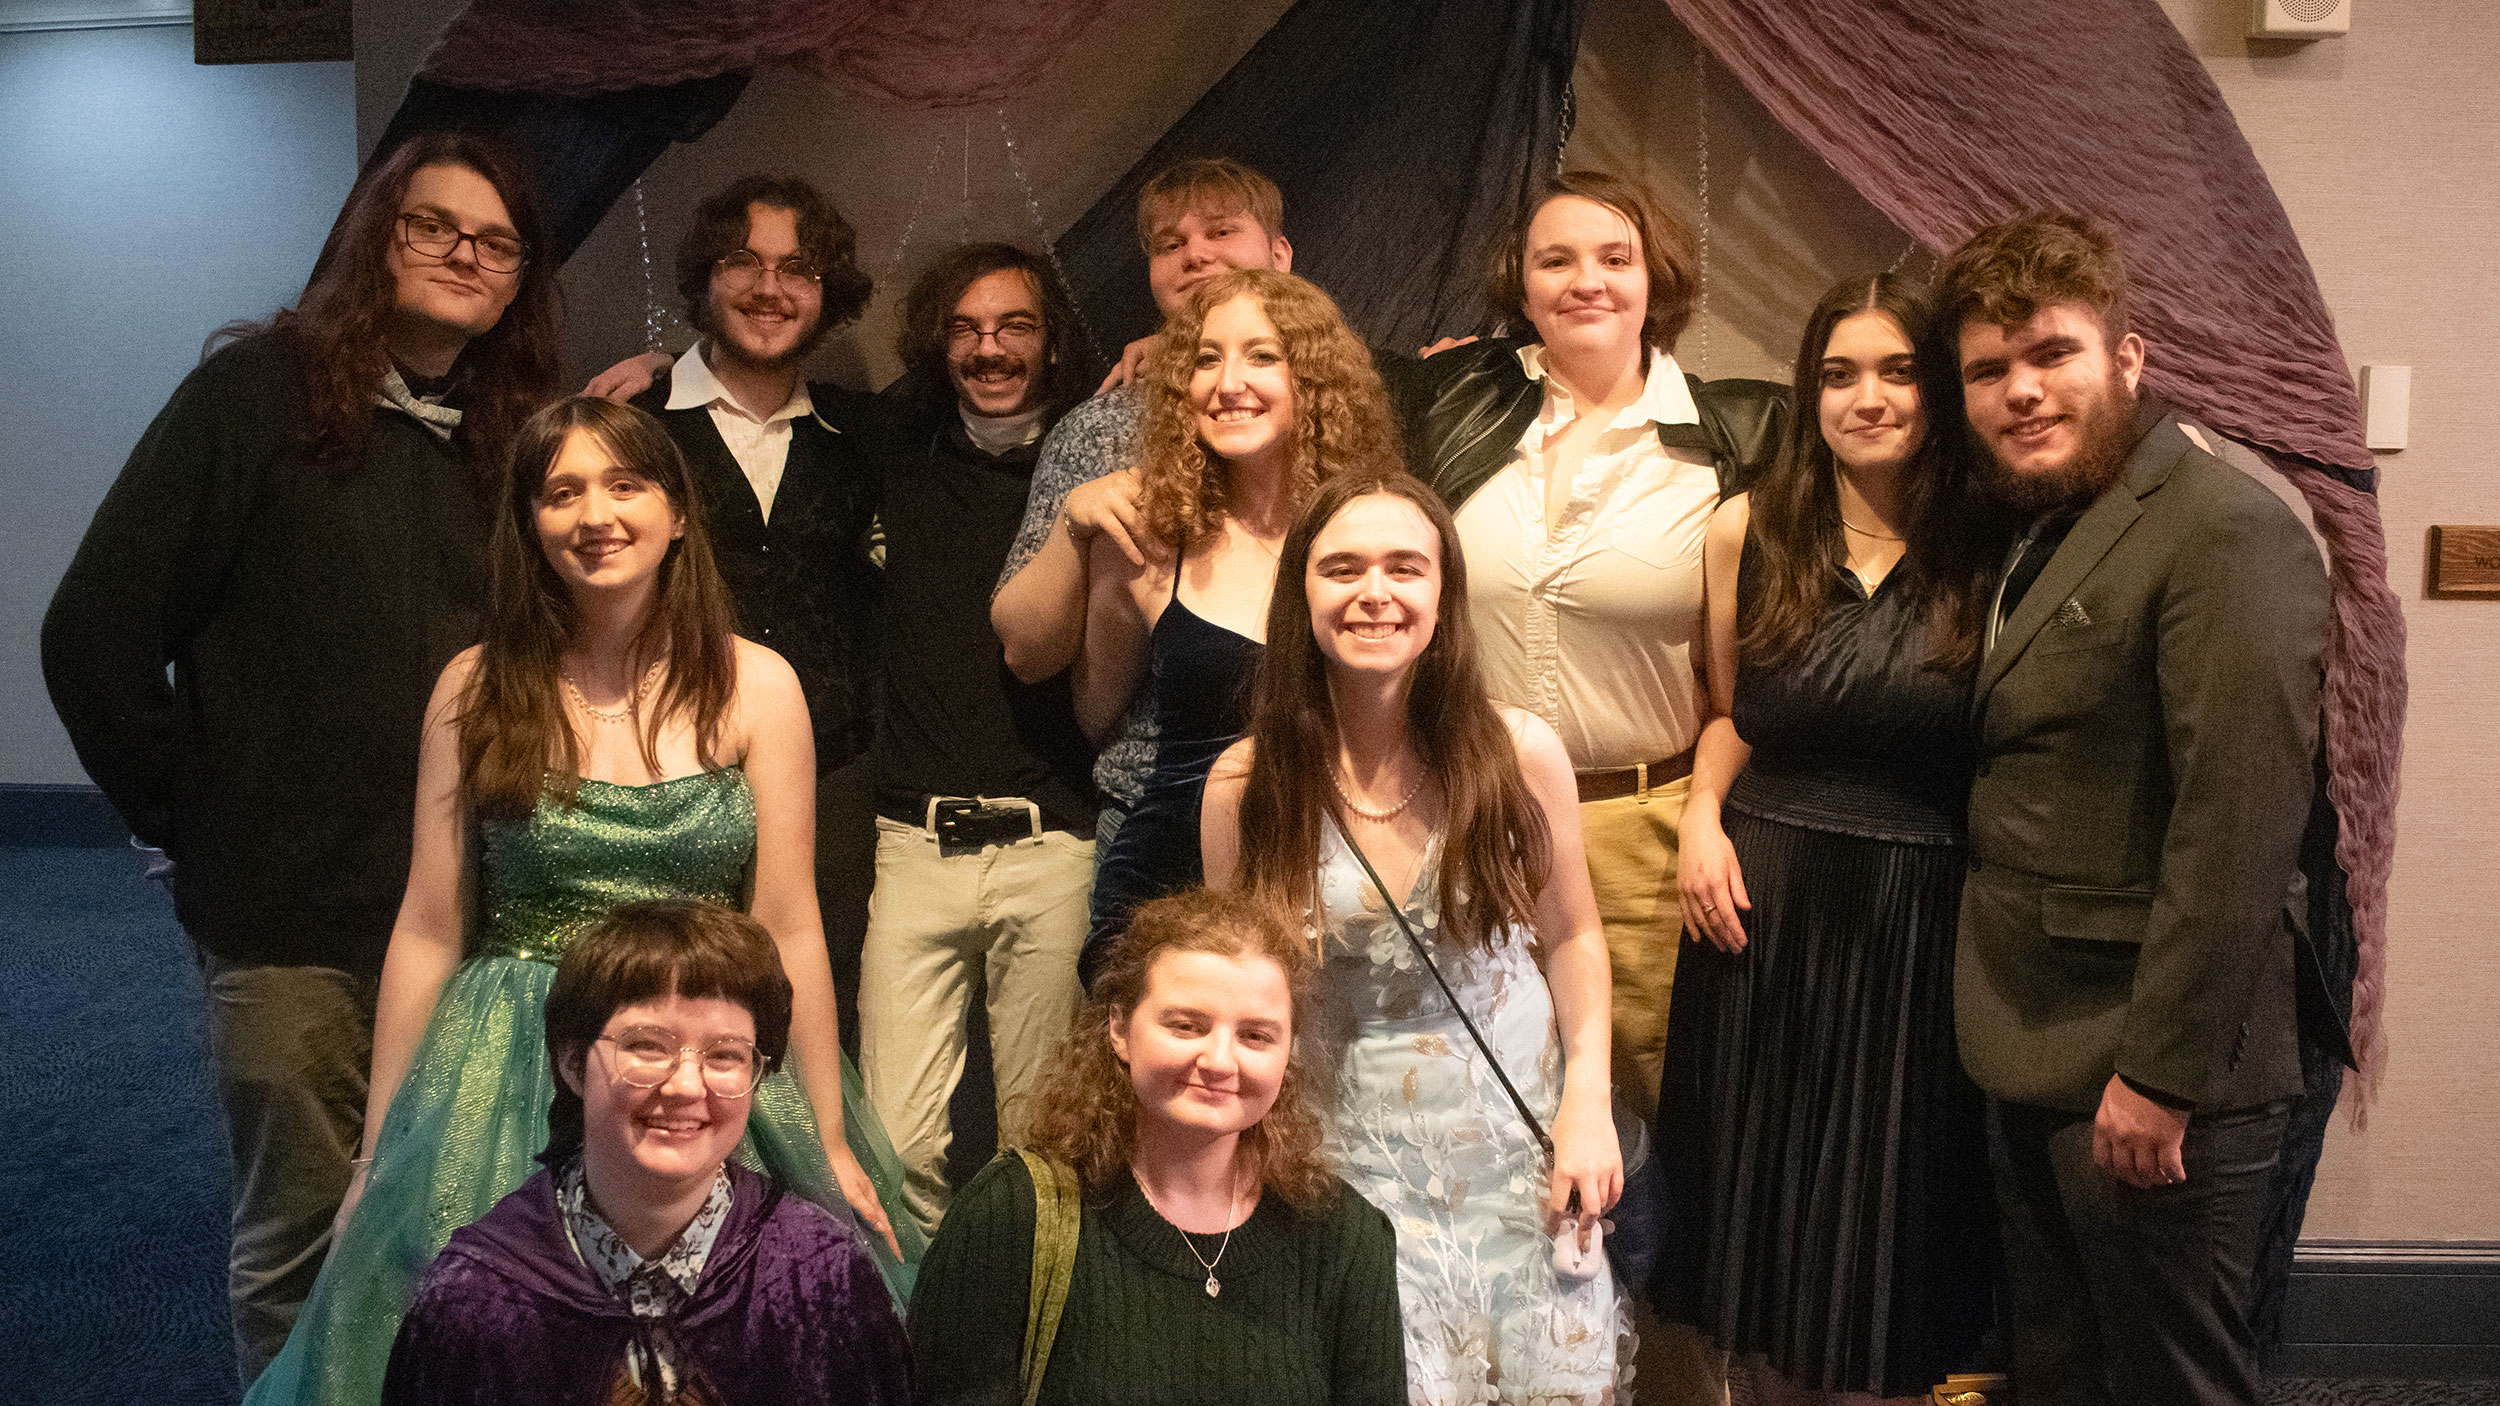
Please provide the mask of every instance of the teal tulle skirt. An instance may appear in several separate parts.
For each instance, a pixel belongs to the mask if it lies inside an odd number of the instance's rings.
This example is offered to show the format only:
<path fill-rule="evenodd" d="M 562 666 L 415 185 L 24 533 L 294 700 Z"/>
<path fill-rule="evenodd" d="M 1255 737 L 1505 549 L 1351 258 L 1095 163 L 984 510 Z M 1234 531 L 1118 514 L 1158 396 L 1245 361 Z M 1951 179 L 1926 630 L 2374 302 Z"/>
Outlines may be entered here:
<path fill-rule="evenodd" d="M 282 1353 L 247 1393 L 247 1406 L 283 1403 L 366 1406 L 379 1400 L 385 1366 L 404 1311 L 424 1270 L 455 1230 L 476 1220 L 532 1174 L 546 1139 L 553 1078 L 543 1041 L 544 1006 L 556 969 L 547 961 L 489 954 L 469 959 L 447 980 L 409 1074 L 380 1129 L 363 1197 L 335 1245 Z M 850 1221 L 854 1220 L 831 1172 L 811 1107 L 786 1067 L 758 1085 L 738 1159 Z M 904 1251 L 897 1261 L 879 1236 L 863 1231 L 898 1307 L 908 1302 L 914 1272 L 926 1245 L 903 1207 L 901 1165 L 866 1100 L 858 1074 L 846 1059 L 841 1070 L 846 1141 L 874 1184 Z"/>

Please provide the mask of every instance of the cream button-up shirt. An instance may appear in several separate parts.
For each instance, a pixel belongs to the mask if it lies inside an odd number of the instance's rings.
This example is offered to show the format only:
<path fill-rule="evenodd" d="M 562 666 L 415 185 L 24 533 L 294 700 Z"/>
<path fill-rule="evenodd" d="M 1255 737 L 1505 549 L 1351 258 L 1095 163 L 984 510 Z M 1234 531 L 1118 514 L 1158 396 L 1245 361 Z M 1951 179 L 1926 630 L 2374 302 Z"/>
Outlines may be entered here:
<path fill-rule="evenodd" d="M 1470 601 L 1488 687 L 1495 698 L 1532 711 L 1554 727 L 1578 770 L 1616 768 L 1668 758 L 1695 744 L 1703 717 L 1697 668 L 1703 646 L 1702 547 L 1705 526 L 1718 501 L 1717 475 L 1706 454 L 1662 446 L 1655 426 L 1699 422 L 1681 367 L 1663 351 L 1652 351 L 1643 393 L 1595 439 L 1569 486 L 1559 518 L 1546 521 L 1552 443 L 1580 414 L 1568 389 L 1544 374 L 1540 345 L 1518 352 L 1527 376 L 1543 384 L 1543 404 L 1506 465 L 1469 499 L 1455 517 L 1468 569 Z"/>
<path fill-rule="evenodd" d="M 666 409 L 706 408 L 717 431 L 755 493 L 764 519 L 768 522 L 778 487 L 784 475 L 795 419 L 813 415 L 814 409 L 804 377 L 798 381 L 788 402 L 760 421 L 754 418 L 729 392 L 704 361 L 702 342 L 675 362 Z"/>

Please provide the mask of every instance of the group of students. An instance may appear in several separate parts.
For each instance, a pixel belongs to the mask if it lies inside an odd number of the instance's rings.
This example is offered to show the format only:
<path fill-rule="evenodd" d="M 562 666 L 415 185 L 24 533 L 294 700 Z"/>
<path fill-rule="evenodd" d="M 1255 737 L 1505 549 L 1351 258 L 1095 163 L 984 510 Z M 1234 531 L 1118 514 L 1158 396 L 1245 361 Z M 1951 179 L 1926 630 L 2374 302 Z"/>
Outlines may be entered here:
<path fill-rule="evenodd" d="M 1935 296 L 1893 273 L 1836 286 L 1807 319 L 1791 386 L 1694 380 L 1671 356 L 1697 291 L 1691 233 L 1631 182 L 1566 171 L 1524 206 L 1489 276 L 1502 334 L 1413 356 L 1367 350 L 1324 291 L 1293 275 L 1276 187 L 1232 161 L 1189 161 L 1146 185 L 1139 227 L 1164 328 L 1130 353 L 1127 385 L 1076 404 L 1076 317 L 1047 260 L 994 244 L 949 253 L 905 300 L 905 385 L 874 399 L 797 379 L 816 337 L 866 304 L 846 225 L 802 182 L 743 181 L 699 208 L 678 272 L 705 343 L 670 369 L 624 365 L 593 383 L 648 408 L 554 394 L 543 222 L 508 161 L 476 138 L 431 136 L 368 169 L 297 307 L 207 359 L 152 428 L 91 530 L 45 624 L 46 672 L 82 757 L 143 840 L 164 846 L 206 964 L 239 1169 L 235 1298 L 255 1401 L 1612 1401 L 1628 1397 L 1637 1293 L 1683 1344 L 1648 1393 L 1717 1394 L 1729 1353 L 1773 1390 L 1901 1395 L 1972 1363 L 1997 1320 L 2026 1401 L 2254 1400 L 2237 1225 L 2297 1077 L 2283 908 L 2314 749 L 2325 585 L 2299 523 L 2143 397 L 2119 248 L 2088 219 L 2036 214 L 1982 231 L 1947 261 Z M 313 1232 L 245 1048 L 340 1011 L 362 1143 Z M 946 1115 L 973 991 L 985 993 L 1008 1153 L 949 1191 Z M 1599 1251 L 1645 1117 L 1664 1253 L 1632 1283 Z M 860 1072 L 843 1057 L 821 896 L 863 905 Z M 347 787 L 413 801 L 413 844 L 335 829 Z M 2086 579 L 2133 554 L 2152 584 L 2122 599 Z M 395 858 L 395 915 L 349 911 Z M 315 936 L 359 933 L 366 972 Z"/>

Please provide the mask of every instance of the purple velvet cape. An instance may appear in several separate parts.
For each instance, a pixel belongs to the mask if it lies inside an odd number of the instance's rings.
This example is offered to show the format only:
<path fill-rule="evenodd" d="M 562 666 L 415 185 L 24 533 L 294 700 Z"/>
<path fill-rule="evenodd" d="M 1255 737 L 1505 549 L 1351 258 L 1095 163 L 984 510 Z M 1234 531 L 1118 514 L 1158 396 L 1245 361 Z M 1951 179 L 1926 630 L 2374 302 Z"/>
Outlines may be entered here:
<path fill-rule="evenodd" d="M 906 1338 L 884 1283 L 857 1235 L 817 1207 L 731 1162 L 734 1204 L 693 1295 L 681 1300 L 671 1318 L 681 1372 L 719 1406 L 818 1403 L 906 1406 L 912 1401 Z M 566 1239 L 549 1175 L 541 1171 L 452 1239 L 424 1276 L 390 1355 L 383 1396 L 386 1406 L 443 1403 L 507 1403 L 511 1406 L 598 1406 L 620 1367 L 635 1325 L 627 1309 L 598 1284 Z"/>

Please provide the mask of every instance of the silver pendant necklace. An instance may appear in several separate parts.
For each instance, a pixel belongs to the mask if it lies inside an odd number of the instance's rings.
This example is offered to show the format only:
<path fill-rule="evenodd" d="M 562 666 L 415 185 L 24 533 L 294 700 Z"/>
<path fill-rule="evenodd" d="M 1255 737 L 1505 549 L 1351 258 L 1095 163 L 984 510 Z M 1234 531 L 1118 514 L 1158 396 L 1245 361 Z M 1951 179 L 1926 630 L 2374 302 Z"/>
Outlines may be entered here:
<path fill-rule="evenodd" d="M 1207 1274 L 1203 1288 L 1210 1299 L 1219 1297 L 1222 1285 L 1215 1271 L 1229 1247 L 1230 1237 L 1237 1225 L 1226 1230 L 1217 1252 L 1212 1260 L 1199 1253 L 1190 1234 L 1165 1217 L 1182 1239 L 1193 1259 L 1200 1264 Z M 1158 1215 L 1162 1214 L 1151 1195 L 1146 1192 L 1144 1180 L 1141 1176 L 1137 1181 L 1141 1193 Z M 1228 1207 L 1228 1220 L 1238 1205 L 1238 1189 Z"/>

